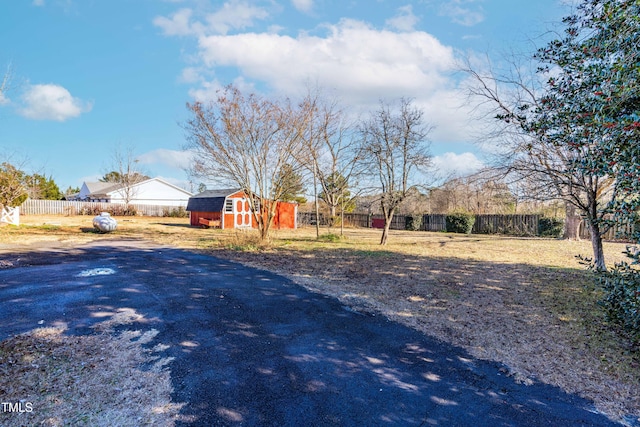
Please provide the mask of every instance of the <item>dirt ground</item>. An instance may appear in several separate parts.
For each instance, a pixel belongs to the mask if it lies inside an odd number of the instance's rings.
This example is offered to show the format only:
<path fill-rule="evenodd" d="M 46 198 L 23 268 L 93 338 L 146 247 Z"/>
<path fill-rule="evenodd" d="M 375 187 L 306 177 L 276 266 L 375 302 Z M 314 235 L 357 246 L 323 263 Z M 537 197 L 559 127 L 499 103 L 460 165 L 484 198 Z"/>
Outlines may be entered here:
<path fill-rule="evenodd" d="M 35 260 L 13 259 L 7 255 L 18 247 L 71 246 L 99 239 L 140 239 L 205 252 L 280 273 L 315 291 L 336 297 L 356 309 L 374 311 L 450 343 L 463 347 L 476 357 L 505 363 L 508 373 L 524 383 L 541 381 L 593 400 L 600 411 L 629 424 L 640 423 L 640 361 L 638 349 L 619 337 L 607 323 L 597 302 L 599 295 L 588 272 L 575 260 L 575 254 L 589 255 L 590 243 L 540 239 L 416 232 L 392 232 L 389 245 L 378 247 L 379 231 L 348 228 L 342 240 L 335 235 L 316 241 L 314 229 L 276 232 L 270 245 L 259 244 L 254 234 L 188 227 L 188 219 L 156 218 L 120 218 L 118 232 L 102 235 L 92 231 L 90 217 L 22 217 L 22 227 L 0 227 L 0 268 L 30 263 Z M 622 259 L 623 243 L 606 243 L 605 252 L 609 263 Z"/>

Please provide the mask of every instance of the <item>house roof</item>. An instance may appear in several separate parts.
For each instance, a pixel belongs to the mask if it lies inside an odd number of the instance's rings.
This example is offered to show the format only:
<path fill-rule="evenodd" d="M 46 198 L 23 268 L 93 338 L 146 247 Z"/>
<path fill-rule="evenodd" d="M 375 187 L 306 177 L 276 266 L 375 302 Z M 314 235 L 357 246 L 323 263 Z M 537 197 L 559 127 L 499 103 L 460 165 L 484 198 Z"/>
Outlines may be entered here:
<path fill-rule="evenodd" d="M 105 194 L 109 191 L 105 191 L 112 187 L 116 187 L 118 185 L 111 182 L 86 182 L 83 184 L 85 184 L 89 192 L 89 194 Z"/>
<path fill-rule="evenodd" d="M 94 198 L 107 198 L 126 186 L 122 184 L 110 182 L 85 182 L 85 184 L 89 190 L 89 197 Z M 136 183 L 131 186 L 133 188 L 152 181 L 156 181 L 180 191 L 191 197 L 192 194 L 186 190 L 167 182 L 159 178 L 151 178 Z"/>
<path fill-rule="evenodd" d="M 218 189 L 216 190 L 207 190 L 189 198 L 186 210 L 188 211 L 201 212 L 220 212 L 223 210 L 225 198 L 242 190 L 240 189 Z"/>
<path fill-rule="evenodd" d="M 142 181 L 135 185 L 140 185 L 146 182 L 151 181 L 155 181 L 160 182 L 167 186 L 172 187 L 175 189 L 184 193 L 191 197 L 194 194 L 176 185 L 172 184 L 168 182 L 163 179 L 156 177 L 157 178 L 152 178 L 148 180 L 144 181 Z"/>

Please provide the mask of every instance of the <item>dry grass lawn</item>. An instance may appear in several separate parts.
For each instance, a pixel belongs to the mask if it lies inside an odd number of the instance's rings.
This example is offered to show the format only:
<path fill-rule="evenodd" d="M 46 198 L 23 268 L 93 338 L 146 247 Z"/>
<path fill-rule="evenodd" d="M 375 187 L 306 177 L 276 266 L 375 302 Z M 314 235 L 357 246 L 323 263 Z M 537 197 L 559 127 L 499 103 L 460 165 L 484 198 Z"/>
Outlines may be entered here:
<path fill-rule="evenodd" d="M 640 359 L 638 349 L 619 337 L 606 322 L 597 303 L 599 292 L 594 288 L 591 276 L 576 260 L 575 255 L 590 255 L 590 242 L 422 232 L 392 232 L 387 247 L 378 247 L 379 231 L 347 228 L 345 239 L 315 239 L 315 229 L 276 232 L 269 245 L 261 245 L 253 233 L 190 228 L 187 219 L 157 218 L 119 218 L 119 228 L 115 233 L 103 235 L 91 231 L 91 217 L 22 217 L 22 227 L 0 227 L 0 257 L 7 267 L 21 264 L 6 254 L 19 247 L 74 245 L 98 239 L 142 239 L 212 254 L 278 272 L 315 291 L 334 296 L 357 310 L 374 311 L 450 343 L 464 347 L 475 357 L 503 362 L 514 379 L 524 382 L 542 381 L 593 400 L 598 409 L 615 419 L 640 420 Z M 605 243 L 607 262 L 622 260 L 623 243 Z"/>
<path fill-rule="evenodd" d="M 60 328 L 39 328 L 0 342 L 0 393 L 3 402 L 22 403 L 23 412 L 5 412 L 0 415 L 1 425 L 14 426 L 86 426 L 107 427 L 168 426 L 173 425 L 180 406 L 170 402 L 171 383 L 168 371 L 163 369 L 163 363 L 159 363 L 151 369 L 141 369 L 142 364 L 152 362 L 152 356 L 140 346 L 151 338 L 155 331 L 151 331 L 146 334 L 126 333 L 116 337 L 108 334 L 99 334 L 87 336 L 66 336 Z"/>

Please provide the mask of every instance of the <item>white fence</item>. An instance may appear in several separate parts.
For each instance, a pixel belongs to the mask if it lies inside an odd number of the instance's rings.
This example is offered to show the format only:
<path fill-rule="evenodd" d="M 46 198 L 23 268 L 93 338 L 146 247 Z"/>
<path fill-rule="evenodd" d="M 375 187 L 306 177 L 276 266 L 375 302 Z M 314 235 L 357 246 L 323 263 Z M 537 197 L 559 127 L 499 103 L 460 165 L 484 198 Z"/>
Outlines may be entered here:
<path fill-rule="evenodd" d="M 102 211 L 109 212 L 116 215 L 122 215 L 127 208 L 124 204 L 116 203 L 88 202 L 48 200 L 35 200 L 29 199 L 21 205 L 21 214 L 26 215 L 95 215 Z M 139 215 L 152 216 L 167 216 L 179 210 L 184 211 L 184 207 L 171 206 L 143 205 L 131 204 L 127 206 L 131 213 L 132 211 Z"/>
<path fill-rule="evenodd" d="M 6 224 L 19 225 L 20 215 L 20 208 L 18 207 L 13 208 L 7 206 L 3 206 L 1 210 L 0 224 Z"/>

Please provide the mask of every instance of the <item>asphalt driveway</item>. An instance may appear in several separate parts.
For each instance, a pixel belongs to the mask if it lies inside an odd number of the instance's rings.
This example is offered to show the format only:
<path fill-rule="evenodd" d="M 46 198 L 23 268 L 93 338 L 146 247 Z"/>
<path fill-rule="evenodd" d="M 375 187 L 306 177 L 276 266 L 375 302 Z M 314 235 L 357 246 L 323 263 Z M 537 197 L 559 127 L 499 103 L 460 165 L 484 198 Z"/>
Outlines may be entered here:
<path fill-rule="evenodd" d="M 0 269 L 0 339 L 38 327 L 65 323 L 70 334 L 91 334 L 91 326 L 120 309 L 132 309 L 143 317 L 125 328 L 141 330 L 154 328 L 159 331 L 153 344 L 168 345 L 163 356 L 176 358 L 170 365 L 175 402 L 187 402 L 181 413 L 194 421 L 178 425 L 208 426 L 221 425 L 267 426 L 602 426 L 619 425 L 596 413 L 590 402 L 539 382 L 530 386 L 514 383 L 502 365 L 475 359 L 462 350 L 375 315 L 353 311 L 331 298 L 310 292 L 280 276 L 212 257 L 175 249 L 118 240 L 63 250 L 49 249 L 15 262 L 12 268 Z M 16 260 L 21 254 L 0 257 Z"/>

